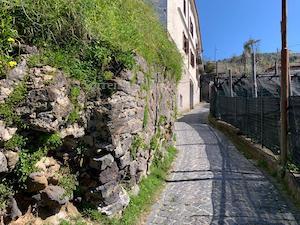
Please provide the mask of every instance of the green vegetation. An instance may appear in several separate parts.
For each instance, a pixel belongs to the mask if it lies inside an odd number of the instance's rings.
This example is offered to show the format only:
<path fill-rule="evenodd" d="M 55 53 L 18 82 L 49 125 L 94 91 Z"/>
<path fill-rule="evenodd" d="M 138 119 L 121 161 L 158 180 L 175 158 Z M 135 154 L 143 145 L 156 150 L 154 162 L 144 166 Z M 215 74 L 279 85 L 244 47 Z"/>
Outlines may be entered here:
<path fill-rule="evenodd" d="M 9 197 L 13 194 L 12 190 L 5 184 L 0 183 L 0 217 L 1 215 L 5 210 L 7 206 L 7 202 Z"/>
<path fill-rule="evenodd" d="M 38 0 L 33 2 L 29 0 L 0 1 L 0 17 L 5 19 L 4 25 L 9 32 L 1 33 L 0 39 L 6 40 L 10 37 L 20 39 L 26 43 L 38 46 L 41 54 L 31 57 L 30 66 L 39 66 L 48 64 L 62 69 L 71 76 L 79 80 L 87 87 L 111 78 L 116 68 L 127 68 L 132 69 L 135 63 L 134 55 L 138 54 L 145 58 L 147 62 L 155 68 L 165 71 L 169 77 L 177 81 L 181 79 L 182 61 L 181 56 L 174 43 L 169 40 L 165 31 L 159 22 L 152 8 L 142 0 L 79 0 L 71 2 L 67 0 Z M 6 41 L 4 50 L 0 50 L 10 56 L 11 45 Z"/>
<path fill-rule="evenodd" d="M 16 169 L 17 174 L 20 179 L 21 185 L 25 185 L 24 184 L 30 174 L 36 171 L 35 164 L 46 154 L 45 149 L 42 149 L 42 148 L 37 151 L 33 153 L 27 150 L 22 151 L 19 156 L 20 158 L 18 163 L 17 170 Z"/>
<path fill-rule="evenodd" d="M 243 54 L 239 56 L 234 56 L 230 58 L 219 61 L 218 64 L 219 72 L 225 72 L 226 68 L 231 69 L 233 73 L 242 74 L 246 71 L 247 74 L 249 74 L 251 70 L 250 56 L 247 56 Z M 265 73 L 267 69 L 268 69 L 275 66 L 275 62 L 280 60 L 280 54 L 276 53 L 260 53 L 258 52 L 256 57 L 257 59 L 257 72 L 260 73 Z M 290 63 L 295 63 L 299 64 L 300 62 L 300 54 L 298 53 L 291 53 L 290 59 Z M 246 61 L 247 59 L 246 64 L 245 63 L 245 59 Z"/>
<path fill-rule="evenodd" d="M 105 71 L 103 75 L 105 81 L 106 80 L 107 81 L 112 79 L 114 75 L 111 71 Z"/>
<path fill-rule="evenodd" d="M 80 115 L 79 115 L 81 108 L 78 102 L 78 98 L 80 95 L 80 88 L 78 87 L 72 87 L 70 93 L 70 98 L 74 108 L 72 112 L 70 114 L 68 118 L 68 121 L 72 124 L 76 122 L 80 119 Z"/>
<path fill-rule="evenodd" d="M 9 15 L 8 10 L 8 9 L 5 4 L 1 0 L 0 7 L 0 22 L 1 20 L 0 27 L 0 77 L 5 77 L 8 70 L 9 69 L 15 66 L 16 61 L 13 61 L 13 57 L 11 56 L 13 51 L 13 45 L 15 42 L 15 38 L 17 37 L 17 33 L 13 28 L 12 23 L 13 25 L 13 18 Z"/>
<path fill-rule="evenodd" d="M 58 185 L 65 189 L 65 193 L 63 197 L 68 196 L 66 197 L 71 197 L 73 196 L 73 192 L 77 189 L 78 184 L 77 177 L 75 174 L 71 174 L 70 168 L 68 167 L 63 167 L 62 169 L 61 167 L 58 177 Z"/>
<path fill-rule="evenodd" d="M 18 148 L 22 149 L 26 144 L 27 138 L 24 137 L 18 134 L 15 134 L 11 139 L 4 144 L 4 148 L 8 150 L 16 150 L 14 149 Z"/>
<path fill-rule="evenodd" d="M 130 151 L 132 159 L 136 159 L 137 155 L 139 149 L 145 149 L 147 147 L 144 142 L 143 138 L 138 135 L 136 135 L 133 140 L 133 141 L 131 145 Z"/>
<path fill-rule="evenodd" d="M 159 125 L 165 125 L 165 124 L 167 121 L 167 117 L 163 115 L 162 114 L 159 118 L 159 123 L 158 121 Z"/>
<path fill-rule="evenodd" d="M 63 144 L 62 141 L 62 140 L 59 134 L 58 133 L 54 133 L 54 134 L 45 135 L 43 138 L 44 142 L 43 141 L 44 145 L 44 149 L 45 148 L 49 150 L 54 150 L 61 146 Z"/>
<path fill-rule="evenodd" d="M 287 166 L 289 170 L 290 171 L 296 173 L 300 173 L 300 165 L 295 165 L 297 164 L 291 162 L 291 161 L 289 162 L 288 162 Z"/>
<path fill-rule="evenodd" d="M 65 220 L 61 220 L 59 224 L 60 225 L 87 225 L 87 223 L 82 220 L 84 219 L 78 218 L 71 218 L 69 221 Z"/>
<path fill-rule="evenodd" d="M 14 111 L 14 107 L 25 99 L 27 94 L 27 87 L 24 81 L 17 85 L 13 91 L 6 100 L 5 103 L 0 104 L 0 118 L 2 118 L 6 123 L 6 125 L 11 125 L 16 124 L 19 126 L 25 127 L 24 126 L 21 122 L 20 118 L 18 116 Z"/>
<path fill-rule="evenodd" d="M 149 108 L 148 103 L 147 103 L 144 110 L 143 124 L 143 128 L 144 130 L 147 126 L 149 121 Z"/>
<path fill-rule="evenodd" d="M 143 179 L 140 184 L 140 192 L 138 196 L 132 196 L 129 206 L 125 210 L 122 219 L 114 219 L 110 220 L 102 215 L 96 210 L 90 209 L 85 210 L 85 215 L 92 219 L 100 224 L 107 225 L 120 225 L 129 224 L 131 225 L 138 224 L 140 218 L 144 214 L 150 209 L 152 204 L 155 202 L 156 198 L 163 187 L 169 170 L 175 158 L 177 151 L 175 147 L 169 146 L 165 155 L 164 159 L 151 165 L 151 173 L 148 177 Z"/>
<path fill-rule="evenodd" d="M 150 145 L 150 150 L 152 151 L 156 151 L 160 146 L 160 135 L 159 133 L 155 135 L 151 138 Z"/>
<path fill-rule="evenodd" d="M 47 155 L 48 151 L 56 149 L 62 145 L 62 141 L 59 135 L 60 134 L 53 133 L 55 134 L 43 135 L 38 142 L 41 147 L 37 147 L 38 150 L 34 150 L 37 148 L 29 149 L 23 149 L 20 153 L 20 157 L 19 161 L 17 165 L 16 172 L 21 182 L 21 186 L 23 185 L 24 187 L 24 184 L 28 177 L 31 173 L 36 171 L 37 169 L 35 165 L 41 158 Z"/>
<path fill-rule="evenodd" d="M 205 71 L 205 73 L 210 74 L 214 73 L 216 68 L 216 64 L 213 62 L 209 62 L 211 61 L 207 62 L 204 69 Z"/>

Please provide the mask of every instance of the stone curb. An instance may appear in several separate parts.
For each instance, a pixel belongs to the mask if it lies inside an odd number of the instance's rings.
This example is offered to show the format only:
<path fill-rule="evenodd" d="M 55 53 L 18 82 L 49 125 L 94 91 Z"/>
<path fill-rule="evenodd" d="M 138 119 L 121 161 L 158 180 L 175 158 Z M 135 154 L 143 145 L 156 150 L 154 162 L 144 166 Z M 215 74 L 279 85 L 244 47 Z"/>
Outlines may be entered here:
<path fill-rule="evenodd" d="M 210 125 L 220 131 L 225 135 L 232 141 L 239 151 L 243 152 L 248 157 L 257 160 L 261 160 L 267 163 L 266 169 L 268 173 L 273 174 L 275 173 L 280 174 L 284 174 L 282 178 L 279 178 L 282 183 L 287 187 L 288 191 L 293 198 L 300 204 L 300 174 L 295 174 L 288 170 L 285 170 L 285 173 L 282 173 L 282 168 L 279 163 L 279 156 L 274 155 L 270 149 L 264 148 L 260 145 L 253 143 L 250 139 L 245 136 L 241 135 L 241 133 L 239 129 L 223 121 L 218 120 L 210 115 L 209 114 L 208 120 Z"/>

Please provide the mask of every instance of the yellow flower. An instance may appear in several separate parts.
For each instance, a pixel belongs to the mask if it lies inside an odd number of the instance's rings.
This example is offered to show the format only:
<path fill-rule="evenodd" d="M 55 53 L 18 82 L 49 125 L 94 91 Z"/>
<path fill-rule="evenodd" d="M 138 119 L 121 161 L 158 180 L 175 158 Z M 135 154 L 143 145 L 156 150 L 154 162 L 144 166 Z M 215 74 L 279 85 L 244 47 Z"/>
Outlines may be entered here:
<path fill-rule="evenodd" d="M 11 38 L 9 38 L 6 40 L 10 43 L 15 43 L 15 39 L 10 37 Z"/>
<path fill-rule="evenodd" d="M 9 62 L 8 63 L 9 67 L 14 68 L 17 64 L 17 62 L 15 61 L 11 61 Z"/>

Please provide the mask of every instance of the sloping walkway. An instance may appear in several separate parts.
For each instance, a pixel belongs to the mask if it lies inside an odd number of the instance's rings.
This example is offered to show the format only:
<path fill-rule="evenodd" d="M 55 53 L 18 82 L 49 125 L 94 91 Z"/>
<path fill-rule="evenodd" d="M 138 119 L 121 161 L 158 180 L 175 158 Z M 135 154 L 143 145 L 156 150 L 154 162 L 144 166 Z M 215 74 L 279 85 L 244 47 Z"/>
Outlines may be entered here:
<path fill-rule="evenodd" d="M 291 207 L 267 178 L 249 161 L 235 149 L 235 148 L 224 136 L 207 125 L 206 119 L 209 111 L 209 105 L 202 105 L 186 115 L 176 123 L 176 127 L 177 147 L 179 152 L 175 167 L 167 181 L 167 186 L 158 203 L 154 205 L 146 224 L 175 225 L 236 224 L 251 224 L 255 225 L 280 224 L 298 224 L 296 217 L 299 214 L 294 212 Z"/>

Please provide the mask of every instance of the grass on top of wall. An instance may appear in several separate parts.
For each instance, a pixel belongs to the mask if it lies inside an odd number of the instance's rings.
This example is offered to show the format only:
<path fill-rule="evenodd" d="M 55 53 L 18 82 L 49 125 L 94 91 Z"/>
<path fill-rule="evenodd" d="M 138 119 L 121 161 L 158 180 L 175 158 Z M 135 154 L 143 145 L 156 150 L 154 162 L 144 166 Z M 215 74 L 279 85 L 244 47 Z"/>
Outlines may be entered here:
<path fill-rule="evenodd" d="M 10 40 L 11 35 L 17 42 L 21 42 L 38 46 L 41 53 L 32 60 L 30 64 L 41 65 L 48 64 L 61 68 L 75 78 L 88 83 L 102 81 L 105 73 L 122 67 L 131 69 L 134 65 L 134 55 L 138 54 L 145 58 L 149 65 L 166 72 L 170 79 L 180 81 L 182 69 L 182 58 L 174 43 L 169 39 L 167 33 L 160 23 L 152 7 L 142 0 L 77 0 L 73 1 L 67 0 L 2 0 L 0 4 L 0 16 L 4 19 L 5 29 L 11 32 L 0 33 L 0 40 Z M 4 54 L 14 54 L 11 50 Z M 0 53 L 5 52 L 0 47 Z"/>

